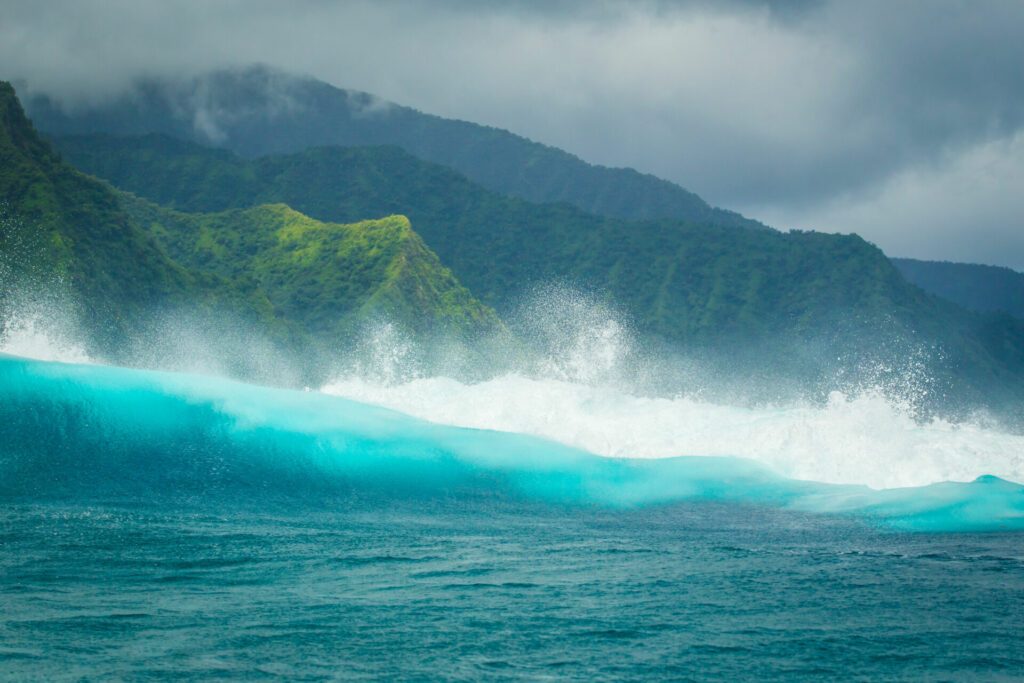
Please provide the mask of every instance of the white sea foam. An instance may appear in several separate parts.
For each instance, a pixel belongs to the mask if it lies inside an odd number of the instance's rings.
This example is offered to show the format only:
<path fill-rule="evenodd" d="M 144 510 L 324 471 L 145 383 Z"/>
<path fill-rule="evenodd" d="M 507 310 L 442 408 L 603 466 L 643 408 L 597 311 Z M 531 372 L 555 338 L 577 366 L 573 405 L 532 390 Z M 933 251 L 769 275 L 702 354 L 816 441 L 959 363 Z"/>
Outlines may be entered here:
<path fill-rule="evenodd" d="M 764 463 L 786 477 L 832 483 L 863 484 L 877 488 L 916 486 L 945 481 L 970 481 L 986 473 L 1024 483 L 1024 437 L 973 423 L 918 419 L 914 402 L 928 392 L 923 359 L 912 353 L 903 368 L 870 367 L 842 384 L 846 393 L 834 390 L 826 400 L 774 407 L 735 405 L 703 399 L 681 386 L 678 396 L 663 398 L 632 381 L 644 362 L 628 325 L 608 307 L 572 290 L 546 288 L 525 305 L 517 317 L 521 336 L 539 341 L 539 356 L 522 368 L 483 381 L 469 382 L 442 376 L 423 376 L 420 367 L 402 368 L 413 355 L 406 340 L 394 340 L 387 334 L 372 335 L 381 367 L 355 367 L 321 389 L 326 393 L 387 407 L 438 423 L 536 435 L 609 457 L 656 458 L 684 455 L 745 457 Z"/>
<path fill-rule="evenodd" d="M 520 332 L 539 343 L 522 367 L 477 382 L 427 372 L 414 343 L 391 324 L 373 324 L 358 345 L 363 353 L 321 391 L 393 409 L 438 423 L 536 435 L 609 457 L 656 458 L 684 455 L 746 457 L 766 464 L 785 477 L 822 482 L 860 484 L 881 488 L 925 485 L 943 481 L 969 481 L 986 474 L 1024 483 L 1024 438 L 978 423 L 916 419 L 912 403 L 899 400 L 899 391 L 871 389 L 870 379 L 855 391 L 833 392 L 826 402 L 766 407 L 703 399 L 692 393 L 670 397 L 647 391 L 631 379 L 644 363 L 630 328 L 605 307 L 575 293 L 545 291 L 519 314 Z M 75 339 L 73 317 L 50 305 L 23 308 L 0 325 L 0 353 L 50 361 L 85 364 L 93 361 Z M 916 369 L 898 389 L 915 396 L 927 385 Z"/>
<path fill-rule="evenodd" d="M 741 456 L 765 463 L 786 477 L 823 482 L 864 484 L 877 488 L 917 486 L 943 481 L 970 481 L 986 473 L 1024 483 L 1024 438 L 971 424 L 956 424 L 937 419 L 920 424 L 900 407 L 876 392 L 851 398 L 834 391 L 825 406 L 800 406 L 781 408 L 747 408 L 713 404 L 689 398 L 647 398 L 561 380 L 540 380 L 513 374 L 469 385 L 444 377 L 415 379 L 401 384 L 378 383 L 358 378 L 341 379 L 322 388 L 325 393 L 385 406 L 438 423 L 538 435 L 606 456 L 652 458 L 682 455 Z"/>

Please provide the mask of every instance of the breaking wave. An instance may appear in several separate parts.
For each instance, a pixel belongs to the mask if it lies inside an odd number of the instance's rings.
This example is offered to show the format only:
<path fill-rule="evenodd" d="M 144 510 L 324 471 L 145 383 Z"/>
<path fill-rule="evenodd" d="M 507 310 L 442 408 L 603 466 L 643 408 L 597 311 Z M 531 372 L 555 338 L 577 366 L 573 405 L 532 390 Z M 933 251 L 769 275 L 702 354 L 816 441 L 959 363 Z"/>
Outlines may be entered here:
<path fill-rule="evenodd" d="M 877 488 L 918 486 L 947 481 L 970 481 L 987 473 L 1015 481 L 1024 481 L 1024 437 L 975 424 L 951 422 L 937 417 L 921 423 L 910 412 L 878 392 L 852 396 L 833 391 L 825 406 L 745 407 L 721 405 L 690 397 L 661 398 L 632 395 L 613 388 L 511 374 L 471 385 L 444 377 L 422 378 L 391 384 L 355 377 L 336 380 L 322 388 L 325 393 L 383 406 L 434 422 L 472 428 L 531 434 L 609 457 L 662 458 L 681 455 L 737 456 L 757 461 L 784 477 L 840 484 L 862 484 Z"/>
<path fill-rule="evenodd" d="M 619 458 L 663 458 L 681 456 L 743 457 L 757 462 L 786 478 L 838 484 L 858 484 L 880 489 L 921 486 L 944 482 L 968 482 L 986 474 L 1024 483 L 1024 436 L 1003 430 L 981 417 L 953 420 L 921 413 L 920 404 L 932 389 L 923 352 L 914 348 L 897 364 L 879 361 L 846 378 L 833 379 L 822 400 L 723 401 L 701 390 L 705 383 L 691 365 L 664 364 L 642 351 L 623 314 L 570 288 L 546 287 L 536 292 L 512 318 L 519 337 L 534 341 L 534 353 L 491 376 L 468 380 L 422 369 L 414 343 L 389 324 L 374 326 L 361 345 L 372 350 L 365 362 L 345 369 L 320 389 L 323 393 L 386 407 L 436 423 L 538 436 L 603 456 Z"/>
<path fill-rule="evenodd" d="M 706 500 L 778 507 L 799 512 L 856 515 L 883 525 L 924 530 L 1024 529 L 1024 487 L 990 475 L 965 483 L 943 483 L 915 488 L 876 490 L 864 486 L 815 483 L 786 478 L 757 462 L 737 457 L 608 458 L 534 436 L 435 424 L 402 413 L 319 393 L 267 388 L 203 376 L 27 360 L 3 356 L 0 367 L 0 499 L 23 500 L 85 498 L 147 500 L 175 497 L 211 503 L 238 500 L 251 504 L 283 499 L 307 502 L 325 497 L 498 497 L 564 505 L 635 506 Z"/>
<path fill-rule="evenodd" d="M 218 364 L 214 344 L 195 336 L 186 359 L 199 373 L 143 371 L 95 364 L 75 341 L 74 325 L 53 325 L 74 318 L 42 305 L 5 319 L 0 327 L 0 497 L 106 496 L 157 497 L 362 495 L 520 497 L 557 503 L 632 506 L 688 500 L 721 500 L 814 512 L 853 514 L 898 527 L 929 529 L 1024 528 L 1024 474 L 1024 437 L 978 422 L 922 418 L 905 396 L 926 393 L 920 373 L 906 375 L 896 393 L 869 381 L 856 390 L 832 391 L 826 401 L 778 404 L 715 401 L 697 392 L 648 392 L 637 377 L 658 375 L 661 369 L 638 353 L 630 327 L 605 306 L 573 293 L 546 291 L 512 320 L 519 338 L 533 341 L 534 349 L 512 349 L 492 373 L 445 373 L 424 360 L 422 350 L 395 325 L 375 322 L 336 378 L 316 391 L 277 390 L 208 375 Z"/>

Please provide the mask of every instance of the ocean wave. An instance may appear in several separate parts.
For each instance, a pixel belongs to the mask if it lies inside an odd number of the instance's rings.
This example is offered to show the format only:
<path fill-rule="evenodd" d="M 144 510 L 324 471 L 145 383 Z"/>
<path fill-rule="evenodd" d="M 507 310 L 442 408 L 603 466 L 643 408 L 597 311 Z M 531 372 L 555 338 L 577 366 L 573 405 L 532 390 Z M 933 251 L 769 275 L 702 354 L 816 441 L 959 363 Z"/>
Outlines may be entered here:
<path fill-rule="evenodd" d="M 879 392 L 869 391 L 856 396 L 833 391 L 824 405 L 807 404 L 770 407 L 749 407 L 725 405 L 685 396 L 671 398 L 634 395 L 616 386 L 537 378 L 516 373 L 470 384 L 444 377 L 427 377 L 392 383 L 353 375 L 339 379 L 321 388 L 324 393 L 387 407 L 437 423 L 535 435 L 604 456 L 626 458 L 663 458 L 681 455 L 737 456 L 757 461 L 788 478 L 840 484 L 862 484 L 877 488 L 899 488 L 951 481 L 967 482 L 988 474 L 1015 481 L 1024 481 L 1024 437 L 970 422 L 954 422 L 938 418 L 920 420 L 909 409 Z"/>
<path fill-rule="evenodd" d="M 0 496 L 12 500 L 78 497 L 121 497 L 141 501 L 169 495 L 207 501 L 234 499 L 257 502 L 268 498 L 309 500 L 324 496 L 438 497 L 487 496 L 561 504 L 624 507 L 702 500 L 778 507 L 802 512 L 856 515 L 872 522 L 902 528 L 939 530 L 1024 528 L 1024 487 L 990 475 L 965 483 L 940 483 L 922 487 L 875 490 L 865 486 L 825 484 L 784 478 L 761 463 L 744 458 L 682 456 L 656 459 L 605 457 L 536 436 L 440 425 L 388 409 L 318 393 L 265 388 L 204 376 L 57 363 L 2 356 L 0 368 Z"/>

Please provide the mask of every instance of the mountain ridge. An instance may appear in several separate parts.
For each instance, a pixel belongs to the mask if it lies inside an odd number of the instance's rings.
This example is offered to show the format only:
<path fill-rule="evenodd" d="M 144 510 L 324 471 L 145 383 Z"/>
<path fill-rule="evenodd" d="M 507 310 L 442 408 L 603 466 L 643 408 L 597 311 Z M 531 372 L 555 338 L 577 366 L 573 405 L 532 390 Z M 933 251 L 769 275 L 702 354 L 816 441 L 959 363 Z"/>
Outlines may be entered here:
<path fill-rule="evenodd" d="M 79 314 L 90 351 L 114 360 L 132 362 L 132 354 L 142 348 L 173 344 L 158 317 L 186 310 L 214 335 L 230 334 L 239 324 L 294 357 L 308 357 L 305 370 L 316 365 L 319 350 L 344 344 L 359 325 L 377 315 L 418 331 L 459 336 L 492 331 L 501 324 L 494 312 L 474 299 L 411 228 L 408 219 L 399 216 L 344 225 L 322 223 L 284 206 L 251 207 L 225 215 L 181 213 L 152 204 L 70 167 L 50 145 L 38 137 L 10 84 L 0 82 L 0 207 L 4 209 L 0 245 L 0 333 L 28 290 L 35 296 L 49 297 L 56 288 Z M 226 250 L 216 247 L 235 240 L 244 250 L 230 250 L 233 257 L 254 267 L 224 268 Z M 70 311 L 42 311 L 45 315 L 67 317 Z M 309 324 L 311 314 L 327 321 L 319 326 Z M 248 344 L 243 335 L 236 350 L 240 354 Z"/>
<path fill-rule="evenodd" d="M 501 325 L 494 313 L 474 299 L 413 230 L 408 217 L 396 215 L 344 224 L 315 220 L 283 203 L 265 204 L 213 213 L 186 213 L 173 211 L 131 196 L 125 203 L 126 212 L 149 229 L 164 250 L 186 266 L 204 268 L 228 279 L 251 277 L 283 317 L 315 337 L 343 340 L 362 323 L 374 318 L 403 322 L 411 333 L 446 332 L 456 335 L 462 330 L 492 330 Z"/>
<path fill-rule="evenodd" d="M 921 288 L 972 310 L 983 312 L 1005 312 L 1019 319 L 1024 319 L 1024 273 L 1006 267 L 945 261 L 933 261 L 905 258 L 891 258 L 894 263 L 906 279 Z"/>
<path fill-rule="evenodd" d="M 98 133 L 137 134 L 156 132 L 229 149 L 247 157 L 296 152 L 322 145 L 353 146 L 393 144 L 423 159 L 453 168 L 488 189 L 539 203 L 566 202 L 591 213 L 616 218 L 641 219 L 679 219 L 715 224 L 766 227 L 731 211 L 712 207 L 697 195 L 669 181 L 628 168 L 613 168 L 591 164 L 561 149 L 532 141 L 499 128 L 428 114 L 357 91 L 341 89 L 309 77 L 295 76 L 261 65 L 209 72 L 190 79 L 138 80 L 127 95 L 105 107 L 81 108 L 66 114 L 56 101 L 42 95 L 32 98 L 26 105 L 40 129 L 54 135 Z"/>
<path fill-rule="evenodd" d="M 629 314 L 639 330 L 701 354 L 715 354 L 729 373 L 760 372 L 767 362 L 781 367 L 780 372 L 855 372 L 859 366 L 896 367 L 924 349 L 936 349 L 939 374 L 954 385 L 970 384 L 976 397 L 994 383 L 1011 393 L 1019 390 L 1024 361 L 1024 324 L 973 314 L 910 285 L 879 249 L 854 235 L 774 231 L 670 221 L 624 221 L 593 216 L 566 204 L 538 205 L 490 192 L 448 168 L 424 162 L 395 147 L 320 147 L 296 154 L 249 159 L 186 141 L 151 135 L 139 137 L 86 136 L 54 139 L 64 154 L 81 167 L 160 202 L 194 211 L 281 201 L 321 220 L 344 221 L 357 214 L 408 214 L 427 243 L 471 291 L 501 312 L 514 308 L 517 290 L 554 279 L 592 287 Z"/>

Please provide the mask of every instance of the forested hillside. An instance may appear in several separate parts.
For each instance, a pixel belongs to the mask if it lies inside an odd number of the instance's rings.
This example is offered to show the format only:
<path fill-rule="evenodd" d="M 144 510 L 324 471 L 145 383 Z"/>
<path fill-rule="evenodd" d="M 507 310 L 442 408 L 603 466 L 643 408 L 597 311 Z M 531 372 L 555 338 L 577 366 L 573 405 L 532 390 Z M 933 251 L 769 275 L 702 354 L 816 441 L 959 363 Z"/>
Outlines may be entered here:
<path fill-rule="evenodd" d="M 477 302 L 413 231 L 407 218 L 399 216 L 344 225 L 316 221 L 282 205 L 254 207 L 221 215 L 187 215 L 140 200 L 71 167 L 47 143 L 39 139 L 9 84 L 0 83 L 0 205 L 3 229 L 0 233 L 0 328 L 26 291 L 61 289 L 61 297 L 75 310 L 58 313 L 77 316 L 92 352 L 129 363 L 133 353 L 166 333 L 160 322 L 162 315 L 181 310 L 209 321 L 243 325 L 294 358 L 306 356 L 311 366 L 317 351 L 343 345 L 364 321 L 379 315 L 414 332 L 460 337 L 493 331 L 501 325 L 493 311 Z"/>
<path fill-rule="evenodd" d="M 251 279 L 272 305 L 279 318 L 316 339 L 342 344 L 360 323 L 376 318 L 400 323 L 412 333 L 461 335 L 495 330 L 500 324 L 493 311 L 477 302 L 413 231 L 407 217 L 395 216 L 349 224 L 326 223 L 309 218 L 281 203 L 209 214 L 189 214 L 169 210 L 129 196 L 123 205 L 131 217 L 148 230 L 158 245 L 180 263 L 214 273 L 231 281 Z"/>
<path fill-rule="evenodd" d="M 893 262 L 907 280 L 927 291 L 952 301 L 966 308 L 978 311 L 1005 312 L 1024 320 L 1024 274 L 1008 268 L 986 265 L 928 261 L 894 257 Z"/>
<path fill-rule="evenodd" d="M 668 218 L 697 221 L 709 224 L 762 226 L 733 212 L 714 208 L 696 195 L 672 183 L 634 170 L 592 165 L 562 150 L 539 144 L 500 129 L 430 115 L 380 99 L 366 93 L 340 89 L 315 79 L 299 77 L 260 66 L 243 69 L 216 71 L 188 80 L 143 80 L 120 99 L 92 107 L 78 106 L 66 111 L 45 96 L 29 101 L 29 111 L 41 130 L 58 135 L 103 132 L 121 134 L 161 133 L 229 149 L 248 157 L 297 152 L 323 145 L 353 146 L 395 145 L 422 159 L 454 168 L 485 188 L 536 202 L 565 202 L 595 214 L 630 219 Z"/>
<path fill-rule="evenodd" d="M 566 205 L 537 205 L 488 191 L 447 168 L 423 162 L 396 148 L 317 148 L 302 153 L 247 160 L 230 153 L 160 136 L 130 138 L 90 136 L 58 139 L 62 152 L 83 168 L 150 199 L 185 210 L 219 210 L 280 201 L 321 220 L 349 221 L 360 215 L 407 214 L 427 243 L 472 292 L 501 311 L 515 305 L 517 294 L 534 283 L 560 279 L 598 292 L 630 315 L 639 329 L 681 347 L 725 355 L 748 369 L 771 363 L 787 374 L 825 372 L 830 365 L 855 364 L 884 355 L 884 363 L 897 363 L 920 348 L 932 355 L 936 373 L 958 387 L 971 386 L 978 396 L 995 387 L 1011 392 L 1018 390 L 1024 362 L 1024 325 L 1007 318 L 977 316 L 908 284 L 880 250 L 856 236 L 774 231 L 667 221 L 630 222 L 595 216 Z"/>
<path fill-rule="evenodd" d="M 50 146 L 38 138 L 22 111 L 11 86 L 0 82 L 0 201 L 6 214 L 1 249 L 9 272 L 1 293 L 8 299 L 21 287 L 50 286 L 56 282 L 70 290 L 87 327 L 95 334 L 97 342 L 109 349 L 130 335 L 153 310 L 186 303 L 198 307 L 219 305 L 247 318 L 269 320 L 270 310 L 258 296 L 210 273 L 188 270 L 168 257 L 148 233 L 123 211 L 120 195 L 103 183 L 70 168 Z"/>

